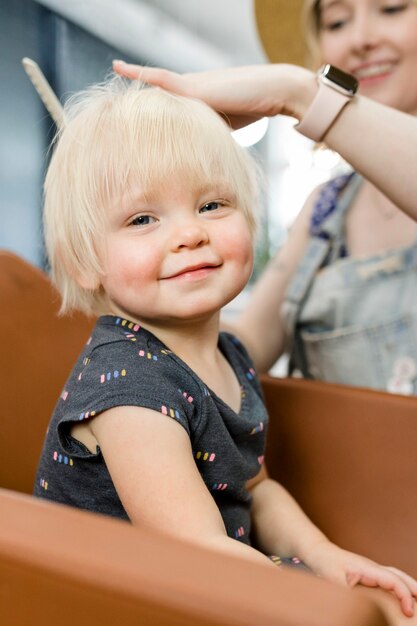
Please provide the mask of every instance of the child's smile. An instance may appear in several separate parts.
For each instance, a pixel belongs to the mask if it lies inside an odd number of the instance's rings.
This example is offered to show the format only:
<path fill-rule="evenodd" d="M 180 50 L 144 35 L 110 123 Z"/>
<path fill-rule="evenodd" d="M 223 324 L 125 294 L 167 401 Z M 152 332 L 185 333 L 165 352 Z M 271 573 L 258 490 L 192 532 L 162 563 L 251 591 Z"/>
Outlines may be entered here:
<path fill-rule="evenodd" d="M 204 319 L 218 313 L 219 309 L 236 296 L 246 284 L 252 270 L 252 239 L 247 221 L 241 209 L 237 207 L 234 195 L 221 184 L 191 188 L 189 183 L 174 181 L 161 187 L 156 194 L 135 193 L 135 200 L 121 203 L 121 209 L 112 210 L 106 241 L 107 255 L 104 261 L 105 272 L 101 282 L 110 300 L 110 312 L 124 315 L 130 319 L 158 325 L 158 321 L 164 324 L 193 319 Z"/>
<path fill-rule="evenodd" d="M 161 280 L 199 280 L 205 278 L 209 275 L 216 270 L 221 267 L 221 264 L 201 263 L 190 267 L 186 267 L 169 276 L 161 278 Z"/>

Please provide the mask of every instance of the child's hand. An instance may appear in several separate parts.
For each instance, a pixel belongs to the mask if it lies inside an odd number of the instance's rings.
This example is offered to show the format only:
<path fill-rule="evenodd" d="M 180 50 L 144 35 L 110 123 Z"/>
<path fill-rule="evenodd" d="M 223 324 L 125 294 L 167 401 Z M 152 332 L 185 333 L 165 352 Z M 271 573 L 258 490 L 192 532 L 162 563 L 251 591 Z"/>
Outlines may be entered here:
<path fill-rule="evenodd" d="M 397 568 L 382 566 L 366 558 L 342 549 L 327 541 L 322 541 L 308 555 L 305 561 L 313 570 L 316 574 L 328 580 L 347 585 L 351 587 L 358 585 L 369 587 L 378 587 L 389 592 L 398 598 L 403 613 L 410 618 L 414 615 L 414 604 L 417 597 L 417 581 Z"/>

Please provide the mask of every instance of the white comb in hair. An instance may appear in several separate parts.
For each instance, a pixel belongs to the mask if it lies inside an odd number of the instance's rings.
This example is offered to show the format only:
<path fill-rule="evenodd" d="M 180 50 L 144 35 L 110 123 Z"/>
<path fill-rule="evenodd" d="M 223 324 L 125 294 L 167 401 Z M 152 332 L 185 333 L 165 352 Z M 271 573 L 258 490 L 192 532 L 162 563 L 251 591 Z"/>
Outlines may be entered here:
<path fill-rule="evenodd" d="M 31 81 L 45 106 L 58 128 L 62 126 L 64 118 L 63 108 L 60 102 L 46 79 L 43 73 L 36 62 L 29 58 L 26 57 L 22 59 L 22 64 Z"/>

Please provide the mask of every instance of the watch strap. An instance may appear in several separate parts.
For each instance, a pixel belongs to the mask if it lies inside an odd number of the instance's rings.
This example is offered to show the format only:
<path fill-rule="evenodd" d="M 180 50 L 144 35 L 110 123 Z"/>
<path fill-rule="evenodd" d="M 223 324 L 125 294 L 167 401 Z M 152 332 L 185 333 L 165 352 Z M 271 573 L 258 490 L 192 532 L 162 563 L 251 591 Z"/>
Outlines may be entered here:
<path fill-rule="evenodd" d="M 321 141 L 345 105 L 351 100 L 351 96 L 340 92 L 320 81 L 317 93 L 303 119 L 295 127 L 298 132 L 317 142 Z"/>

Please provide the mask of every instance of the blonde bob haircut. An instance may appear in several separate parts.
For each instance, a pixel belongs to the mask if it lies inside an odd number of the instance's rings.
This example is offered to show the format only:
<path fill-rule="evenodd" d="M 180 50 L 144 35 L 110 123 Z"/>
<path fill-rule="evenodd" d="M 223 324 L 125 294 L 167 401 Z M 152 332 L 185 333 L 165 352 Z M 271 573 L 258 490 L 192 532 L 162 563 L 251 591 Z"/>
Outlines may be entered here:
<path fill-rule="evenodd" d="M 104 239 L 108 215 L 112 205 L 128 193 L 134 182 L 147 191 L 171 184 L 174 175 L 186 184 L 202 187 L 213 184 L 225 186 L 236 199 L 237 205 L 243 212 L 253 235 L 256 228 L 255 209 L 258 193 L 258 170 L 251 156 L 231 138 L 230 128 L 220 116 L 202 102 L 174 95 L 157 88 L 144 87 L 136 81 L 130 82 L 116 76 L 72 97 L 65 107 L 63 127 L 59 131 L 45 182 L 44 222 L 45 240 L 52 278 L 62 297 L 61 313 L 76 309 L 92 315 L 106 312 L 106 295 L 101 288 L 102 260 L 105 249 Z"/>

